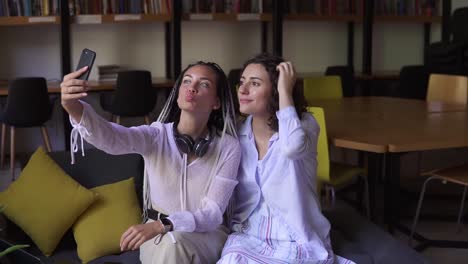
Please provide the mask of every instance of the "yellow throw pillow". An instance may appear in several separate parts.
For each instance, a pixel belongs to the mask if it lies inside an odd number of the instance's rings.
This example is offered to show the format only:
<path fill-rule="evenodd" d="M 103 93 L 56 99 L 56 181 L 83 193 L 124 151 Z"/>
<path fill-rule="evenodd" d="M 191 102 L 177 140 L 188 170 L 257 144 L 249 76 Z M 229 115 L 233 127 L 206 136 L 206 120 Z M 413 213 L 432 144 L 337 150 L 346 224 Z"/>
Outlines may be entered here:
<path fill-rule="evenodd" d="M 83 262 L 86 263 L 96 258 L 107 255 L 120 253 L 120 239 L 122 234 L 131 226 L 142 222 L 141 211 L 135 190 L 134 179 L 129 177 L 129 179 L 114 183 L 96 187 L 91 190 L 98 194 L 98 199 L 79 218 L 73 226 L 74 237 L 77 244 L 77 249 L 78 255 Z"/>
<path fill-rule="evenodd" d="M 46 256 L 50 256 L 65 233 L 73 224 L 76 220 L 93 202 L 96 196 L 92 191 L 86 189 L 64 172 L 49 156 L 40 146 L 32 156 L 18 179 L 9 186 L 7 190 L 0 194 L 0 204 L 4 205 L 4 214 L 13 222 L 23 229 L 28 234 L 38 247 Z"/>

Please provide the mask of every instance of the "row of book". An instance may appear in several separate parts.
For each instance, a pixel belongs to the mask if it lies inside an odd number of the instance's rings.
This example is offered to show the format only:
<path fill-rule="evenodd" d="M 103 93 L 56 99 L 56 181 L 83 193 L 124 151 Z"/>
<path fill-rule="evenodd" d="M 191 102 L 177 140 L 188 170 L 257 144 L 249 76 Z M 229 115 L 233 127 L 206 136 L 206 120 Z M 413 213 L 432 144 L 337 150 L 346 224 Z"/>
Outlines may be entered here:
<path fill-rule="evenodd" d="M 421 16 L 432 16 L 441 15 L 441 0 L 381 0 L 375 2 L 375 15 L 387 15 L 406 16 L 410 15 Z"/>
<path fill-rule="evenodd" d="M 70 15 L 91 14 L 170 14 L 173 0 L 69 0 Z M 282 0 L 282 8 L 284 13 L 297 14 L 330 15 L 363 15 L 363 10 L 364 0 Z M 272 13 L 273 0 L 182 0 L 183 13 Z M 375 15 L 401 15 L 432 16 L 441 14 L 441 0 L 380 0 L 375 2 Z M 0 16 L 52 16 L 60 14 L 60 0 L 0 0 Z"/>
<path fill-rule="evenodd" d="M 0 16 L 54 16 L 60 14 L 60 0 L 0 0 Z"/>
<path fill-rule="evenodd" d="M 170 14 L 170 9 L 172 4 L 172 0 L 69 0 L 70 13 L 73 15 L 88 14 Z"/>
<path fill-rule="evenodd" d="M 183 0 L 182 5 L 183 9 L 183 13 L 271 13 L 272 11 L 273 0 Z"/>
<path fill-rule="evenodd" d="M 99 66 L 98 67 L 98 77 L 100 81 L 115 81 L 117 78 L 119 70 L 120 71 L 125 70 L 125 68 L 119 65 L 101 65 Z"/>
<path fill-rule="evenodd" d="M 89 14 L 169 14 L 172 0 L 69 0 L 70 15 Z M 56 16 L 60 15 L 60 6 L 61 0 L 0 0 L 0 16 Z"/>
<path fill-rule="evenodd" d="M 363 8 L 364 0 L 288 0 L 284 2 L 284 9 L 285 13 L 298 14 L 327 15 L 361 15 L 363 12 Z"/>
<path fill-rule="evenodd" d="M 272 13 L 273 0 L 183 0 L 183 12 L 186 13 Z M 281 5 L 283 13 L 301 14 L 330 15 L 337 15 L 360 14 L 362 13 L 364 0 L 282 0 Z"/>

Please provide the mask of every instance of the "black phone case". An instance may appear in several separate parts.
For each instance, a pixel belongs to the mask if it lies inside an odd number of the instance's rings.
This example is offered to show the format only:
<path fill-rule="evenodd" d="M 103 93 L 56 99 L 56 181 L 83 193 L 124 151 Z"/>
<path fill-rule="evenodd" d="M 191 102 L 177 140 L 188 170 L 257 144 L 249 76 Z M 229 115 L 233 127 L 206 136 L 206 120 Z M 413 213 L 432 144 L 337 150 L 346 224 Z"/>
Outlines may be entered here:
<path fill-rule="evenodd" d="M 92 68 L 96 55 L 97 54 L 93 51 L 85 48 L 82 52 L 80 58 L 79 62 L 77 66 L 76 70 L 78 70 L 86 66 L 88 66 L 88 70 L 78 77 L 78 79 L 83 80 L 88 80 L 90 72 L 91 72 Z"/>

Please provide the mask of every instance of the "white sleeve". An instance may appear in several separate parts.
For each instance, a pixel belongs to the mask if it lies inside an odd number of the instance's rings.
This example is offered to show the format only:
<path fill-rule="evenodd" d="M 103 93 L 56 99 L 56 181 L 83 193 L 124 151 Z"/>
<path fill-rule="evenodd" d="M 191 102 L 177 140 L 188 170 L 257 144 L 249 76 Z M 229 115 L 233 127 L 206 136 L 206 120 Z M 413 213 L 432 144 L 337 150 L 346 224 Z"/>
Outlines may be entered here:
<path fill-rule="evenodd" d="M 71 140 L 72 164 L 74 161 L 73 153 L 78 151 L 78 146 L 77 142 L 80 135 L 81 137 L 81 147 L 83 148 L 83 139 L 98 148 L 110 154 L 119 155 L 119 154 L 136 153 L 144 155 L 150 151 L 154 147 L 154 143 L 160 132 L 160 127 L 158 128 L 156 123 L 151 126 L 145 125 L 128 128 L 108 121 L 104 119 L 96 113 L 90 105 L 80 100 L 83 106 L 83 114 L 79 123 L 78 123 L 70 117 L 70 122 L 73 127 L 71 134 Z M 84 150 L 82 151 L 84 156 Z"/>
<path fill-rule="evenodd" d="M 279 131 L 279 140 L 282 150 L 288 158 L 295 160 L 296 159 L 300 159 L 312 151 L 316 151 L 318 135 L 319 133 L 319 127 L 313 116 L 307 113 L 303 115 L 302 120 L 298 117 L 294 107 L 290 106 L 277 112 Z"/>

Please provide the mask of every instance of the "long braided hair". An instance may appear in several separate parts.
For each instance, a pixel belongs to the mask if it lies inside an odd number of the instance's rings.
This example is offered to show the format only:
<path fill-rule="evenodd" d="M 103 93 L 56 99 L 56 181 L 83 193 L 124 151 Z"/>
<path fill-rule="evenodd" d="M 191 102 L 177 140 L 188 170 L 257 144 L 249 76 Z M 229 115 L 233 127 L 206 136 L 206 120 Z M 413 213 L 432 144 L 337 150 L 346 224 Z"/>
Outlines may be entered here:
<path fill-rule="evenodd" d="M 212 180 L 219 166 L 219 159 L 224 138 L 226 134 L 231 136 L 237 138 L 236 119 L 233 99 L 235 98 L 233 91 L 230 87 L 227 76 L 217 63 L 199 61 L 186 67 L 179 76 L 159 116 L 157 121 L 163 123 L 178 123 L 180 119 L 181 110 L 177 104 L 177 100 L 182 80 L 187 70 L 195 66 L 201 65 L 210 68 L 216 75 L 216 92 L 221 104 L 220 108 L 212 111 L 207 124 L 209 130 L 214 132 L 213 134 L 220 137 L 219 143 L 217 145 L 215 162 L 211 168 L 209 179 L 206 184 L 204 192 L 207 193 Z M 148 175 L 145 167 L 143 192 L 144 222 L 147 218 L 147 211 L 151 206 L 151 199 L 149 193 Z M 183 170 L 186 170 L 187 162 L 186 154 L 184 154 L 184 166 Z M 181 204 L 185 205 L 186 196 L 181 197 Z M 181 187 L 183 183 L 185 177 L 181 179 Z M 185 208 L 180 209 L 185 210 Z"/>

